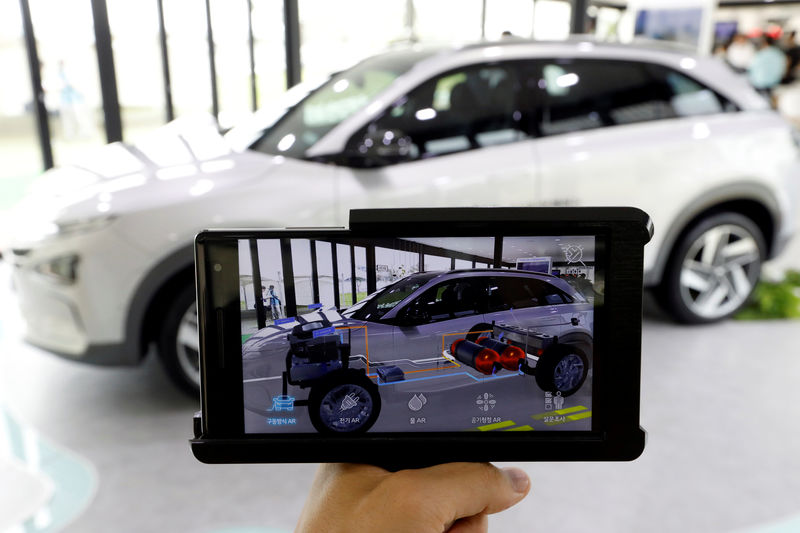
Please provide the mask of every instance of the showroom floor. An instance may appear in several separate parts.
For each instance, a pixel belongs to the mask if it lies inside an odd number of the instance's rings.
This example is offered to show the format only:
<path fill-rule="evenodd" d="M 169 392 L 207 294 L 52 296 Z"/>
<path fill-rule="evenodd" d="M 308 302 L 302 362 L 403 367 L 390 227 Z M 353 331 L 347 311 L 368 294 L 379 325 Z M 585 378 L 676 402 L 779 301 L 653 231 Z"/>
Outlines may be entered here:
<path fill-rule="evenodd" d="M 532 477 L 533 492 L 524 502 L 492 519 L 492 531 L 627 532 L 701 532 L 782 533 L 800 530 L 800 362 L 797 345 L 800 322 L 733 322 L 706 327 L 679 327 L 648 312 L 643 341 L 642 425 L 649 431 L 644 455 L 633 463 L 526 463 L 521 465 Z M 171 389 L 154 357 L 134 369 L 95 368 L 64 361 L 20 342 L 21 326 L 9 288 L 8 265 L 0 262 L 0 427 L 0 531 L 21 532 L 43 531 L 98 532 L 187 531 L 209 533 L 279 533 L 292 531 L 315 469 L 314 464 L 209 466 L 194 461 L 187 444 L 196 403 Z"/>

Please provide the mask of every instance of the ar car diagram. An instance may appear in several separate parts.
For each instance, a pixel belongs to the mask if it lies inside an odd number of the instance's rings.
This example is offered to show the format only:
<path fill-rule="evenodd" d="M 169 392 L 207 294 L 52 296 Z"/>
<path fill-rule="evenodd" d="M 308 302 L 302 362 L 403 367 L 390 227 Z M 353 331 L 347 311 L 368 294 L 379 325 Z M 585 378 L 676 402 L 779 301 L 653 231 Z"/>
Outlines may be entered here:
<path fill-rule="evenodd" d="M 281 382 L 281 394 L 272 397 L 270 411 L 293 410 L 295 406 L 305 406 L 316 431 L 340 433 L 367 431 L 377 421 L 388 388 L 413 381 L 419 390 L 457 389 L 487 380 L 508 378 L 533 379 L 540 389 L 565 397 L 578 392 L 588 376 L 592 354 L 593 306 L 566 281 L 547 274 L 513 270 L 475 269 L 411 274 L 340 312 L 333 308 L 321 310 L 261 329 L 243 344 L 243 376 L 245 381 L 270 380 Z M 307 399 L 297 397 L 307 389 Z"/>

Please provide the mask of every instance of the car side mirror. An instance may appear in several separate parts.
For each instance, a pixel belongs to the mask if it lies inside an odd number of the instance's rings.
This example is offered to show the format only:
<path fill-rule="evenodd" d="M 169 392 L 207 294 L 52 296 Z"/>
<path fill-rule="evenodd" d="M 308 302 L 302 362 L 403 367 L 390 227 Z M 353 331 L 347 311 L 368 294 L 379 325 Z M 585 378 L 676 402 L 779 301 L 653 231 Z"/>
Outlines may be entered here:
<path fill-rule="evenodd" d="M 364 158 L 377 166 L 389 165 L 414 159 L 414 146 L 410 137 L 400 130 L 394 129 L 374 129 L 367 132 L 360 140 L 351 152 L 355 156 Z"/>
<path fill-rule="evenodd" d="M 426 323 L 430 320 L 430 313 L 422 306 L 418 303 L 414 303 L 402 310 L 398 317 L 397 323 L 401 326 L 414 326 Z"/>

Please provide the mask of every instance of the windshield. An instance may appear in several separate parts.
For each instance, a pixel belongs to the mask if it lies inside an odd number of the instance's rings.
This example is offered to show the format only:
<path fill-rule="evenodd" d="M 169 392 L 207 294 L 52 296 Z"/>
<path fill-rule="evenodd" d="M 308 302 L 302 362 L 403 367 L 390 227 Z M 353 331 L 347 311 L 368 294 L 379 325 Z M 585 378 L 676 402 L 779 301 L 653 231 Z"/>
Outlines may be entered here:
<path fill-rule="evenodd" d="M 440 274 L 439 272 L 429 272 L 409 276 L 400 280 L 378 292 L 372 297 L 359 303 L 344 312 L 345 316 L 359 320 L 374 321 L 378 320 L 395 307 L 402 301 L 430 280 Z"/>
<path fill-rule="evenodd" d="M 304 158 L 308 149 L 338 124 L 351 116 L 364 107 L 379 93 L 419 61 L 429 56 L 431 52 L 417 52 L 406 51 L 389 53 L 367 59 L 347 70 L 335 75 L 327 82 L 291 109 L 250 148 L 268 154 L 299 158 Z"/>

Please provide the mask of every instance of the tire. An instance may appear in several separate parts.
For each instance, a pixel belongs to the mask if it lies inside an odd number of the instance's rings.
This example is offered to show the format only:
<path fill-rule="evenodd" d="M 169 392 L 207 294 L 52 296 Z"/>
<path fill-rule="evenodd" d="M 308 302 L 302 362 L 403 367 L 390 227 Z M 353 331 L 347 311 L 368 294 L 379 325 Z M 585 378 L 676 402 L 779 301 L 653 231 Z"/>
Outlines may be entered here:
<path fill-rule="evenodd" d="M 169 378 L 182 391 L 194 397 L 199 394 L 200 384 L 199 357 L 199 346 L 195 289 L 193 285 L 188 285 L 179 291 L 168 308 L 162 320 L 157 339 L 158 355 Z"/>
<path fill-rule="evenodd" d="M 472 342 L 476 342 L 479 337 L 487 335 L 486 331 L 492 331 L 493 327 L 491 324 L 485 323 L 479 323 L 472 327 L 469 332 L 466 336 L 465 339 Z"/>
<path fill-rule="evenodd" d="M 378 388 L 361 370 L 349 369 L 334 372 L 321 382 L 313 387 L 309 396 L 309 414 L 312 424 L 319 433 L 362 433 L 367 431 L 376 421 L 380 413 L 381 405 L 381 400 Z M 343 403 L 348 396 L 356 402 L 348 407 Z M 357 422 L 350 421 L 358 418 Z"/>
<path fill-rule="evenodd" d="M 685 233 L 673 249 L 657 294 L 660 305 L 678 322 L 693 324 L 717 322 L 734 314 L 747 302 L 758 280 L 766 252 L 766 245 L 762 231 L 751 219 L 736 213 L 718 213 L 702 220 Z"/>
<path fill-rule="evenodd" d="M 588 360 L 584 352 L 574 345 L 564 344 L 558 344 L 548 349 L 540 358 L 535 368 L 535 377 L 537 384 L 543 391 L 555 393 L 560 392 L 562 397 L 570 396 L 579 390 L 583 384 L 588 374 Z"/>

